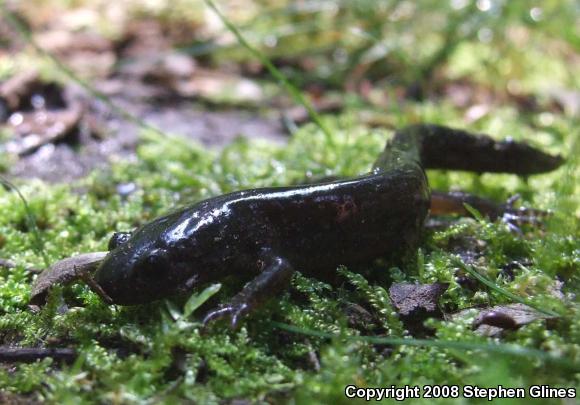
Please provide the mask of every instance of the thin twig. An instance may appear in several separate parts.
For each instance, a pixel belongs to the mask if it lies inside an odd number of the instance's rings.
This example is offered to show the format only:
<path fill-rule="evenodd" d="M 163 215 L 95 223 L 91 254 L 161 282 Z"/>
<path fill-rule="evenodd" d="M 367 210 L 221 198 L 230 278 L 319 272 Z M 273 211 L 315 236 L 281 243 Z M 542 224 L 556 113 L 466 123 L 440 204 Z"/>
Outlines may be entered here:
<path fill-rule="evenodd" d="M 71 363 L 76 359 L 77 355 L 76 351 L 74 349 L 66 348 L 16 348 L 0 347 L 0 362 L 5 363 L 29 363 L 46 358 L 51 358 L 55 360 Z"/>

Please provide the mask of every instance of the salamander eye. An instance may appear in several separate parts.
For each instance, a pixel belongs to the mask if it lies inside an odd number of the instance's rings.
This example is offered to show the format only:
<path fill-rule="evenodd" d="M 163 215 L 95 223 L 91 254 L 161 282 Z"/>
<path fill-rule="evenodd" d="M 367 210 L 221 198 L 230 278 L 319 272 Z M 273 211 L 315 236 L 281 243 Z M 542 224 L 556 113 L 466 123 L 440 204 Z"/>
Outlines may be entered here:
<path fill-rule="evenodd" d="M 128 241 L 132 234 L 131 232 L 115 232 L 109 241 L 108 246 L 108 250 L 110 251 L 115 249 Z"/>

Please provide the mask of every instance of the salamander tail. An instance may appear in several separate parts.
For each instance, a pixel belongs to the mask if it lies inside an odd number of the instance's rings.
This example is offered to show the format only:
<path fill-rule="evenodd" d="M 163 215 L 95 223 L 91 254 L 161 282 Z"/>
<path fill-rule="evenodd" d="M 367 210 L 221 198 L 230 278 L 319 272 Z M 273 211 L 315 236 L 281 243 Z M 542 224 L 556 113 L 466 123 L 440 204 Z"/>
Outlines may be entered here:
<path fill-rule="evenodd" d="M 426 124 L 409 126 L 397 132 L 390 146 L 396 148 L 400 145 L 404 148 L 409 148 L 410 144 L 417 152 L 424 168 L 459 170 L 479 172 L 510 173 L 521 175 L 528 175 L 546 172 L 556 169 L 565 161 L 560 155 L 551 155 L 524 143 L 517 142 L 509 138 L 502 141 L 497 141 L 484 134 L 474 134 L 464 131 L 437 125 Z"/>

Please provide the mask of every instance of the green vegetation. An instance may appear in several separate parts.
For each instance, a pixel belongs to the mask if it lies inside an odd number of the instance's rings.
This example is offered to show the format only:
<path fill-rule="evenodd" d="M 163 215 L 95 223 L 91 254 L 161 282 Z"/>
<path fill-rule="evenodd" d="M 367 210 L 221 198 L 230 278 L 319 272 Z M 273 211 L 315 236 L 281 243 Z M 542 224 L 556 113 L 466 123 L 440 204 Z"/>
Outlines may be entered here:
<path fill-rule="evenodd" d="M 76 347 L 80 357 L 70 366 L 46 359 L 36 363 L 0 366 L 0 388 L 7 393 L 59 403 L 97 402 L 118 403 L 173 403 L 185 398 L 208 404 L 235 397 L 260 402 L 343 403 L 345 385 L 377 387 L 442 384 L 519 387 L 541 384 L 580 388 L 580 307 L 575 296 L 580 290 L 579 202 L 580 198 L 579 133 L 580 120 L 566 108 L 549 109 L 552 88 L 577 89 L 580 75 L 571 71 L 580 45 L 573 21 L 579 16 L 573 2 L 543 1 L 535 7 L 521 2 L 488 1 L 497 12 L 482 11 L 487 1 L 455 9 L 430 0 L 421 6 L 394 0 L 381 7 L 371 2 L 315 2 L 337 8 L 330 18 L 324 10 L 308 12 L 280 4 L 238 24 L 252 42 L 290 26 L 293 34 L 277 37 L 277 47 L 262 49 L 274 61 L 281 57 L 298 58 L 311 49 L 317 68 L 302 75 L 294 66 L 283 71 L 299 87 L 320 81 L 332 92 L 362 68 L 365 77 L 374 78 L 382 103 L 349 94 L 341 114 L 321 117 L 332 138 L 313 123 L 299 127 L 285 147 L 243 137 L 216 153 L 191 142 L 172 142 L 144 130 L 136 161 L 119 161 L 72 184 L 50 185 L 37 180 L 15 180 L 34 214 L 50 263 L 77 253 L 105 250 L 113 230 L 130 230 L 178 206 L 239 189 L 302 183 L 308 177 L 352 176 L 367 172 L 394 128 L 417 122 L 431 122 L 488 133 L 499 139 L 508 135 L 568 157 L 566 165 L 553 173 L 524 179 L 511 175 L 428 172 L 433 189 L 459 189 L 503 201 L 518 192 L 524 206 L 553 211 L 545 229 L 529 228 L 523 236 L 510 232 L 504 224 L 465 219 L 444 230 L 426 232 L 418 257 L 398 269 L 387 263 L 377 263 L 387 282 L 450 283 L 440 302 L 446 314 L 468 308 L 512 303 L 516 297 L 560 316 L 548 329 L 544 321 L 535 321 L 500 338 L 486 338 L 471 330 L 476 311 L 452 320 L 427 320 L 435 340 L 457 345 L 401 345 L 342 337 L 374 334 L 396 339 L 410 338 L 388 298 L 388 286 L 368 281 L 364 275 L 338 268 L 343 284 L 335 287 L 297 274 L 290 291 L 249 318 L 237 332 L 217 323 L 201 334 L 199 320 L 205 311 L 230 297 L 240 286 L 226 284 L 202 294 L 135 307 L 106 306 L 84 285 L 55 290 L 41 313 L 31 313 L 27 306 L 33 275 L 26 268 L 44 266 L 23 202 L 11 190 L 0 191 L 0 256 L 18 264 L 14 269 L 0 268 L 0 336 L 4 346 Z M 517 88 L 518 94 L 535 94 L 539 111 L 527 112 L 514 97 L 499 97 L 487 113 L 474 120 L 466 118 L 466 109 L 444 97 L 432 97 L 437 80 L 452 81 L 468 77 L 494 94 Z M 455 275 L 461 268 L 450 248 L 453 239 L 474 238 L 483 251 L 475 269 L 489 284 L 477 282 L 473 290 L 459 284 Z M 401 86 L 419 82 L 425 96 L 421 101 L 401 100 L 385 86 L 392 81 Z M 344 309 L 354 302 L 375 315 L 379 325 L 351 325 Z M 227 53 L 220 46 L 211 51 L 212 62 L 219 65 L 227 57 L 245 63 L 249 57 L 244 48 L 230 43 Z M 195 12 L 183 15 L 164 9 L 139 11 L 160 19 L 199 18 Z M 507 262 L 530 259 L 510 280 L 499 271 Z M 123 198 L 116 190 L 117 184 L 134 183 L 137 191 Z M 387 124 L 384 129 L 368 125 L 368 114 Z M 332 30 L 350 24 L 353 29 L 333 37 Z M 13 64 L 39 60 L 38 56 L 24 55 Z M 282 328 L 274 322 L 295 326 L 299 334 Z M 69 302 L 69 311 L 61 311 L 61 295 Z M 304 47 L 304 34 L 313 31 L 313 40 Z M 507 353 L 512 347 L 522 347 L 522 356 Z M 2 77 L 15 68 L 0 65 Z M 348 56 L 334 64 L 337 53 Z M 506 344 L 505 351 L 488 348 Z M 383 67 L 387 53 L 394 56 Z M 561 279 L 563 298 L 557 295 Z M 201 49 L 196 44 L 181 49 Z M 58 69 L 48 75 L 62 76 Z"/>

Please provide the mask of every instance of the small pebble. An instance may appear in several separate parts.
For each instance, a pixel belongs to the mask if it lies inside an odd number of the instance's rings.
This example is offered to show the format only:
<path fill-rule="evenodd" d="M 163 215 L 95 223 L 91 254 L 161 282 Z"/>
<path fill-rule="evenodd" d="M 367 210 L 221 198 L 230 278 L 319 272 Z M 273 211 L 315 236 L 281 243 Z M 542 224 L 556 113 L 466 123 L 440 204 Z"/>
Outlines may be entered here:
<path fill-rule="evenodd" d="M 126 197 L 136 191 L 137 187 L 135 183 L 131 182 L 127 183 L 122 183 L 117 185 L 116 190 L 118 194 L 122 197 Z"/>

